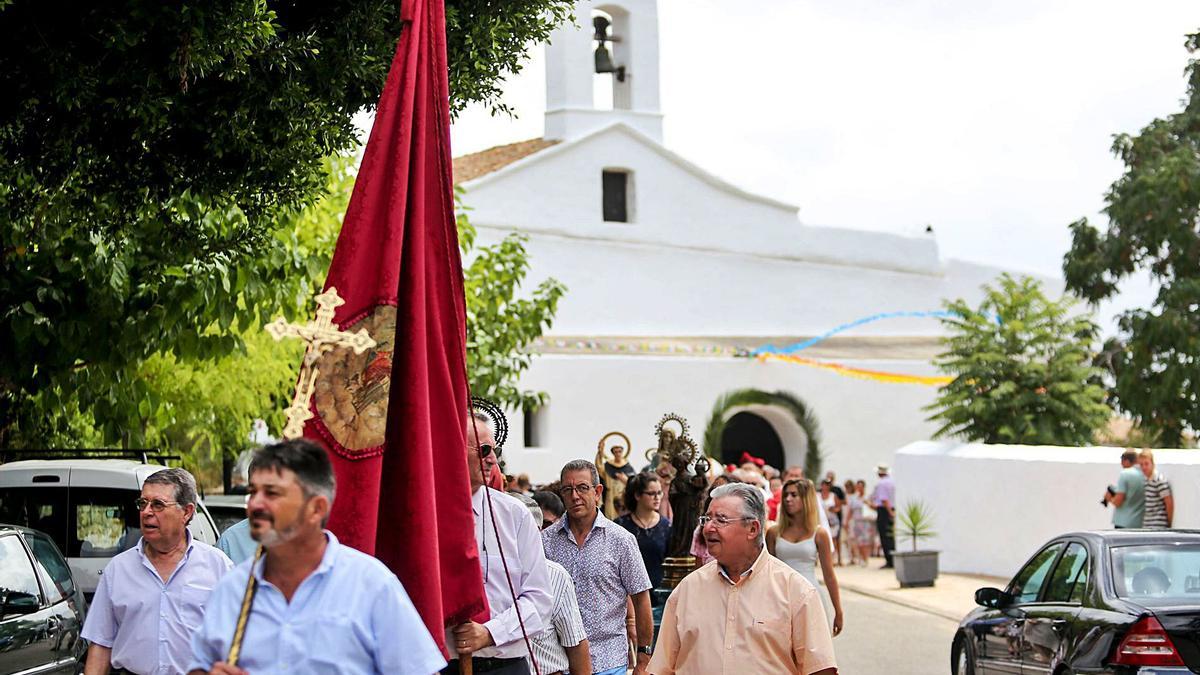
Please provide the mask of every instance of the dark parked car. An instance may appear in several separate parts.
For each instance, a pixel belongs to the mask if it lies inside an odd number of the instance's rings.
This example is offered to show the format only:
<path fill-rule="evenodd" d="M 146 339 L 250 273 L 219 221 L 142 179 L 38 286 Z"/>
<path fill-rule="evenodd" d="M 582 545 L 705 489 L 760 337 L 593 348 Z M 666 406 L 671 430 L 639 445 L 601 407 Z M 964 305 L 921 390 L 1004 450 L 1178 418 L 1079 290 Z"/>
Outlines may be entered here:
<path fill-rule="evenodd" d="M 1041 548 L 1020 570 L 1005 589 L 984 588 L 976 592 L 978 607 L 962 621 L 952 647 L 952 670 L 955 675 L 1030 674 L 1065 675 L 1077 673 L 1130 674 L 1200 673 L 1200 532 L 1175 530 L 1115 530 L 1073 533 L 1057 537 Z"/>
<path fill-rule="evenodd" d="M 87 645 L 80 637 L 86 606 L 82 591 L 76 585 L 67 562 L 51 539 L 43 533 L 21 527 L 0 524 L 0 675 L 19 673 L 76 673 L 81 671 Z"/>

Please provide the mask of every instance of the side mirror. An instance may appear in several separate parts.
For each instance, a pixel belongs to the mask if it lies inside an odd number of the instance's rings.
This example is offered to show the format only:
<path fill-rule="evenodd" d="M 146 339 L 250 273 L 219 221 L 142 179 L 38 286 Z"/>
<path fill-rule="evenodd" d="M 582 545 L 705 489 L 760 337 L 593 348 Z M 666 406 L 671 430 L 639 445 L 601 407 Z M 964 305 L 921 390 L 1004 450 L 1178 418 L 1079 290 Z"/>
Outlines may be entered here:
<path fill-rule="evenodd" d="M 35 613 L 40 610 L 38 597 L 31 594 L 14 591 L 11 591 L 5 598 L 2 606 L 0 606 L 0 616 L 15 615 L 25 615 Z"/>
<path fill-rule="evenodd" d="M 1002 590 L 990 587 L 986 587 L 977 590 L 975 594 L 975 602 L 979 605 L 990 608 L 1002 609 L 1012 604 L 1013 599 L 1011 595 Z"/>

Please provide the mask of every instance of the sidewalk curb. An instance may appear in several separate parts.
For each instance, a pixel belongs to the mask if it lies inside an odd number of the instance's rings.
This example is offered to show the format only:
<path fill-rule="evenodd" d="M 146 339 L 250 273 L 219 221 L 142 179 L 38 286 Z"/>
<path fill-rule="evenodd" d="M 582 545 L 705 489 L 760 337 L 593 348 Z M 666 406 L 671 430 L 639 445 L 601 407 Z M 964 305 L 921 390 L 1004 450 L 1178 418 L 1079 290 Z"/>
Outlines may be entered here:
<path fill-rule="evenodd" d="M 839 589 L 846 590 L 875 599 L 929 614 L 952 621 L 956 624 L 960 623 L 963 617 L 925 604 L 899 599 L 889 594 L 848 583 L 839 583 Z"/>

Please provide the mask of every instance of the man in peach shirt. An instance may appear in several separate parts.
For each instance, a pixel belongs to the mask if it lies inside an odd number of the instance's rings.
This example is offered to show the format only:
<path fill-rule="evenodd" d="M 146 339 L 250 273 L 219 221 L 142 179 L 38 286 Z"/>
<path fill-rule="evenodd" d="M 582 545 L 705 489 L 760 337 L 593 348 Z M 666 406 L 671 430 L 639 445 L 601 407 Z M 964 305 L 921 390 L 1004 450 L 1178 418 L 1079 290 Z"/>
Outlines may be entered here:
<path fill-rule="evenodd" d="M 654 675 L 692 675 L 760 673 L 803 675 L 837 675 L 829 624 L 816 589 L 797 572 L 765 551 L 764 543 L 766 520 L 763 491 L 744 484 L 727 484 L 714 489 L 707 513 L 701 519 L 703 536 L 715 560 L 685 578 L 667 600 L 655 650 L 647 670 Z"/>

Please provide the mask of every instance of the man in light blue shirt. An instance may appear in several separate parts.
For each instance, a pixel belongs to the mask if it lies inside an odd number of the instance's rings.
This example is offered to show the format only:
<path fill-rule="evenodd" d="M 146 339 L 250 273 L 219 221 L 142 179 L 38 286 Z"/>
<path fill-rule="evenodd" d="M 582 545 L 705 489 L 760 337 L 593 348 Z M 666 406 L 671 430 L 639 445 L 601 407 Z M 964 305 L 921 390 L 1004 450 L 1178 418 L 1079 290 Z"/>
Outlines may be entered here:
<path fill-rule="evenodd" d="M 1142 528 L 1144 514 L 1146 477 L 1136 465 L 1138 452 L 1131 450 L 1126 450 L 1121 457 L 1122 470 L 1115 488 L 1108 488 L 1103 501 L 1114 506 L 1112 521 L 1115 528 Z"/>
<path fill-rule="evenodd" d="M 257 543 L 253 539 L 250 533 L 249 519 L 243 519 L 226 529 L 218 539 L 217 547 L 229 557 L 235 565 L 253 557 L 257 549 Z"/>
<path fill-rule="evenodd" d="M 112 667 L 144 675 L 181 675 L 190 662 L 190 635 L 200 626 L 211 591 L 233 564 L 216 548 L 194 540 L 185 528 L 196 512 L 196 488 L 194 478 L 184 469 L 165 469 L 148 476 L 137 501 L 142 537 L 137 546 L 115 556 L 106 566 L 85 621 L 82 637 L 90 642 L 84 674 L 105 675 Z"/>
<path fill-rule="evenodd" d="M 202 627 L 192 638 L 191 675 L 261 675 L 287 672 L 332 674 L 429 674 L 440 670 L 446 663 L 398 579 L 379 560 L 340 544 L 334 535 L 323 529 L 334 497 L 334 474 L 325 450 L 309 440 L 296 439 L 257 450 L 250 468 L 249 526 L 252 537 L 265 548 L 262 560 L 243 562 L 218 585 L 211 597 Z M 251 574 L 257 586 L 236 666 L 226 664 Z"/>

